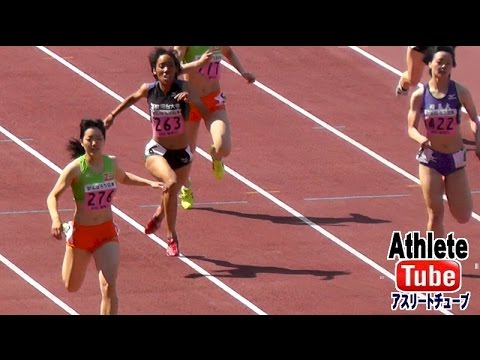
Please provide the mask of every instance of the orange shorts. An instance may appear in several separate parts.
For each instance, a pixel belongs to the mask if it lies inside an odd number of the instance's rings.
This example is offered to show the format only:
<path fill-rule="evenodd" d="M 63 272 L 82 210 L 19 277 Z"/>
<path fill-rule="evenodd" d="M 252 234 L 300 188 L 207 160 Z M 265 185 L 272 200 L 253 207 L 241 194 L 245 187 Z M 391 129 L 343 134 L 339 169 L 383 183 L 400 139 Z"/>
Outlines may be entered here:
<path fill-rule="evenodd" d="M 79 225 L 74 222 L 73 227 L 73 232 L 71 238 L 67 238 L 67 245 L 71 247 L 85 250 L 92 253 L 98 248 L 104 244 L 111 241 L 118 241 L 118 232 L 117 227 L 112 220 L 102 224 L 91 226 L 87 226 Z"/>
<path fill-rule="evenodd" d="M 226 107 L 226 97 L 223 92 L 219 91 L 218 92 L 214 92 L 207 95 L 201 98 L 202 102 L 204 103 L 207 108 L 209 112 L 214 112 L 218 110 L 224 110 Z M 201 115 L 195 107 L 191 103 L 189 116 L 187 121 L 192 121 L 197 122 L 203 119 Z"/>

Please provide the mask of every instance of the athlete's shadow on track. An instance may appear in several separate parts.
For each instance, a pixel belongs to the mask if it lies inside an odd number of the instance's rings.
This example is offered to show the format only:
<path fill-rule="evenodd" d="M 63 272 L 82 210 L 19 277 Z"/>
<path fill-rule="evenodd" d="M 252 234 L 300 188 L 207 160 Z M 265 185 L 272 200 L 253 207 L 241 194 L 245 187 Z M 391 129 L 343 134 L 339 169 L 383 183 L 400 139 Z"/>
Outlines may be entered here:
<path fill-rule="evenodd" d="M 229 269 L 216 270 L 211 274 L 217 277 L 246 278 L 256 278 L 257 274 L 262 273 L 294 275 L 309 275 L 323 277 L 323 280 L 333 280 L 336 276 L 352 274 L 350 272 L 342 271 L 327 271 L 319 270 L 297 269 L 293 269 L 271 266 L 258 266 L 232 263 L 228 261 L 208 258 L 203 256 L 196 256 L 186 255 L 190 259 L 210 262 L 218 266 L 224 267 Z M 204 275 L 197 273 L 193 273 L 186 276 L 186 278 L 193 279 L 203 277 Z"/>
<path fill-rule="evenodd" d="M 261 214 L 245 213 L 236 211 L 217 209 L 210 207 L 199 207 L 191 209 L 193 210 L 208 211 L 223 214 L 253 219 L 270 221 L 274 223 L 297 225 L 307 225 L 307 223 L 296 217 L 292 216 L 278 216 L 266 214 Z M 360 223 L 367 224 L 390 223 L 390 220 L 378 219 L 373 218 L 357 213 L 350 213 L 350 217 L 342 217 L 338 218 L 330 217 L 307 217 L 305 218 L 318 225 L 331 225 L 344 226 L 343 223 Z"/>

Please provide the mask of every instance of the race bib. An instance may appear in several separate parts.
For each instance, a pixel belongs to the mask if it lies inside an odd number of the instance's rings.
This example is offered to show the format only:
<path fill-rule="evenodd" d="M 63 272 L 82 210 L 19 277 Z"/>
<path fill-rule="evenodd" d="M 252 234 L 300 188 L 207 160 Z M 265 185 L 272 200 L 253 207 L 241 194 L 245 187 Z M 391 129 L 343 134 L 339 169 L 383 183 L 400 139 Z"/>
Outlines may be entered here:
<path fill-rule="evenodd" d="M 456 118 L 451 116 L 431 116 L 425 118 L 425 125 L 426 129 L 429 134 L 440 135 L 451 135 L 455 133 L 457 127 Z"/>
<path fill-rule="evenodd" d="M 110 207 L 113 199 L 113 195 L 116 189 L 116 183 L 114 180 L 105 182 L 85 185 L 85 195 L 84 204 L 85 208 L 91 211 L 102 210 Z"/>
<path fill-rule="evenodd" d="M 176 135 L 180 134 L 184 132 L 184 119 L 180 109 L 175 109 L 171 110 L 157 110 L 153 111 L 151 116 L 152 122 L 153 137 L 164 137 Z"/>
<path fill-rule="evenodd" d="M 211 61 L 207 64 L 198 69 L 198 72 L 208 79 L 213 79 L 218 80 L 220 77 L 220 63 L 222 58 L 222 54 L 219 51 L 214 53 Z M 200 59 L 201 56 L 196 56 L 195 59 L 196 60 Z"/>

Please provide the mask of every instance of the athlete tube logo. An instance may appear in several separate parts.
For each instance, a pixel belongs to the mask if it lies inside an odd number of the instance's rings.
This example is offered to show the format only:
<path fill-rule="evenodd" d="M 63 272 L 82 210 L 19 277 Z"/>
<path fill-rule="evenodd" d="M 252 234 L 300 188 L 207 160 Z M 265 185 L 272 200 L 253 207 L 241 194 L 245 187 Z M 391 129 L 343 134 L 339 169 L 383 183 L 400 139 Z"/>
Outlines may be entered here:
<path fill-rule="evenodd" d="M 444 238 L 434 238 L 433 231 L 427 231 L 426 236 L 422 237 L 419 231 L 411 231 L 402 236 L 401 231 L 393 231 L 387 256 L 387 260 L 397 260 L 395 268 L 395 285 L 398 292 L 392 293 L 393 304 L 391 309 L 396 310 L 399 304 L 399 299 L 403 298 L 415 303 L 415 309 L 418 302 L 427 304 L 427 309 L 432 309 L 432 305 L 436 305 L 436 308 L 452 308 L 450 304 L 459 304 L 462 311 L 467 307 L 470 299 L 470 292 L 466 292 L 457 299 L 445 295 L 455 293 L 462 289 L 462 261 L 468 259 L 469 253 L 469 244 L 466 238 L 456 238 L 452 231 Z M 426 294 L 426 299 L 422 297 L 416 301 L 419 293 Z M 404 310 L 413 310 L 412 306 L 404 306 Z"/>

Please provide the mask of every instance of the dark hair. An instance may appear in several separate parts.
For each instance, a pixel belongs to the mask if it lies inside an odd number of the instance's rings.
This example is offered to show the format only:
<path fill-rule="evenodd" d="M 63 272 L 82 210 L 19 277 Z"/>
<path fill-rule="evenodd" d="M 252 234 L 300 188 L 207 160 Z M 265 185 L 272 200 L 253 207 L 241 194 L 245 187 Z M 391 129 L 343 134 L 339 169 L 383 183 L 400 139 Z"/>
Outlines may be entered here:
<path fill-rule="evenodd" d="M 425 64 L 427 64 L 433 61 L 434 55 L 439 52 L 446 52 L 450 54 L 451 54 L 453 62 L 453 67 L 456 67 L 457 63 L 456 65 L 455 50 L 456 46 L 430 46 L 426 52 L 425 51 L 424 59 L 423 59 Z"/>
<path fill-rule="evenodd" d="M 175 78 L 179 75 L 182 70 L 180 63 L 177 57 L 178 55 L 176 51 L 172 48 L 168 49 L 166 49 L 162 47 L 157 47 L 152 50 L 148 57 L 151 70 L 153 71 L 156 67 L 157 62 L 160 56 L 165 55 L 169 55 L 172 59 L 174 62 L 175 66 L 177 70 L 175 74 Z M 156 80 L 159 78 L 155 75 L 153 75 Z"/>
<path fill-rule="evenodd" d="M 86 131 L 91 128 L 98 128 L 102 133 L 105 140 L 106 136 L 106 130 L 103 121 L 100 119 L 82 119 L 80 123 L 80 139 L 75 138 L 71 138 L 68 142 L 66 147 L 71 156 L 72 159 L 75 159 L 85 154 L 85 150 L 82 145 L 81 142 L 84 136 Z"/>

